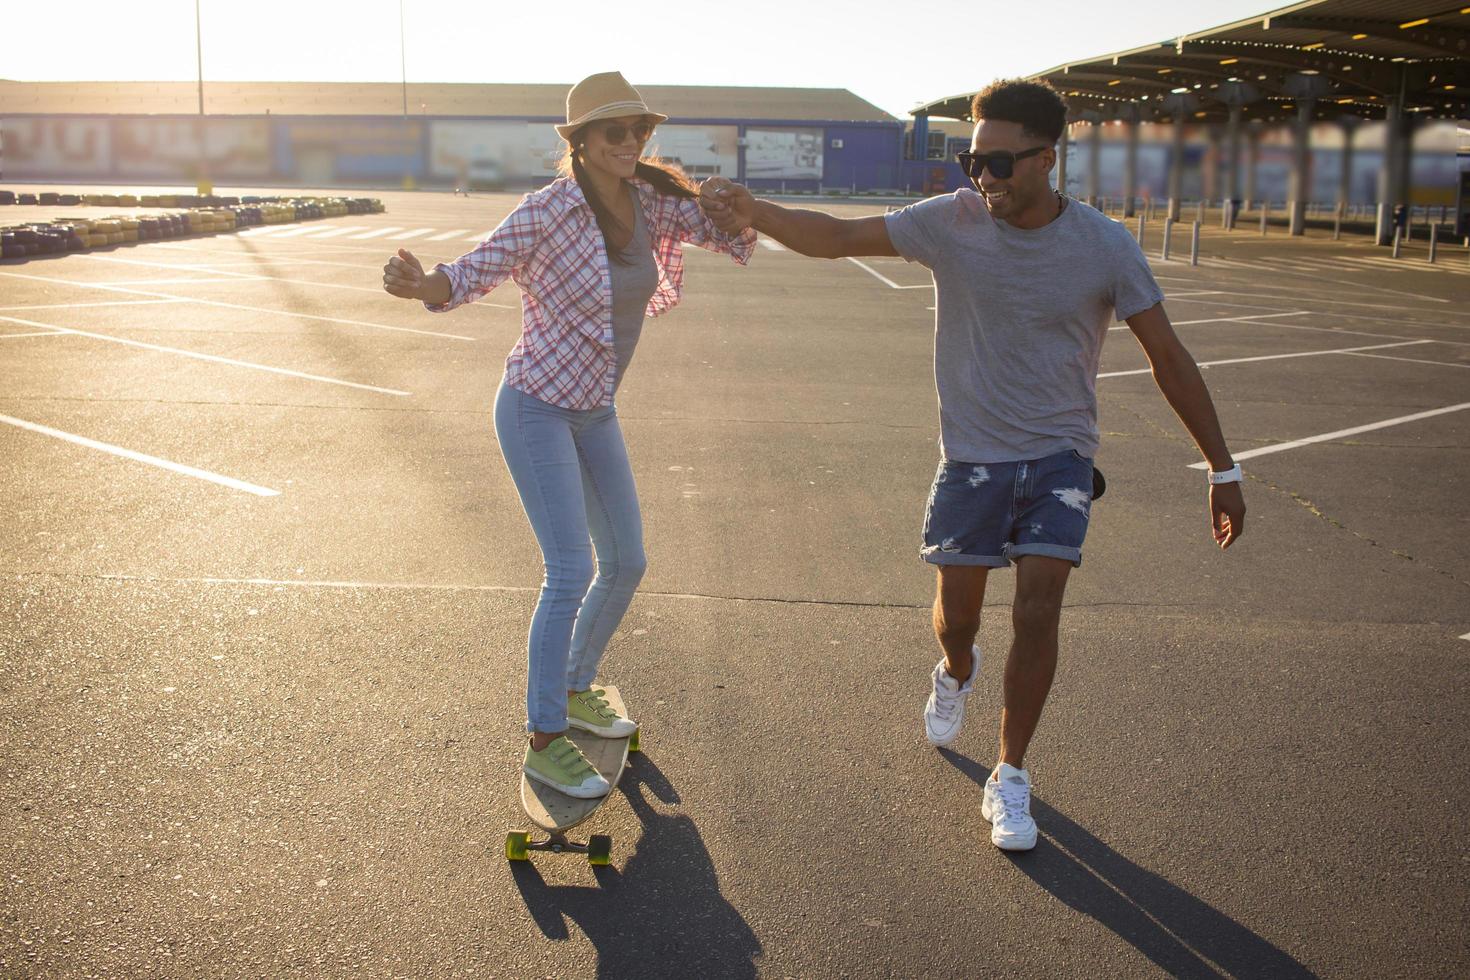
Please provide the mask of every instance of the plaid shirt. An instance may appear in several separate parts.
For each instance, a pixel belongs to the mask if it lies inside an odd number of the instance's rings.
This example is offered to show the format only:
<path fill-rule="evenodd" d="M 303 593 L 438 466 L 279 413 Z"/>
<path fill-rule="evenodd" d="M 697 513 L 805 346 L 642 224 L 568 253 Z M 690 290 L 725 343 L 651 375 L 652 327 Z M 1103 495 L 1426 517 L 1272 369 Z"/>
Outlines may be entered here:
<path fill-rule="evenodd" d="M 440 305 L 425 304 L 431 312 L 444 312 L 485 295 L 509 276 L 522 290 L 523 333 L 506 360 L 505 384 L 562 408 L 584 410 L 613 404 L 616 362 L 612 323 L 611 279 L 603 235 L 579 185 L 572 178 L 562 178 L 524 197 L 520 205 L 477 247 L 450 264 L 436 265 L 451 281 L 451 299 Z M 752 229 L 733 237 L 717 230 L 694 200 L 660 194 L 646 181 L 633 180 L 653 242 L 659 281 L 645 314 L 652 318 L 672 308 L 681 299 L 683 266 L 681 242 L 728 254 L 743 266 L 754 250 L 756 236 Z"/>

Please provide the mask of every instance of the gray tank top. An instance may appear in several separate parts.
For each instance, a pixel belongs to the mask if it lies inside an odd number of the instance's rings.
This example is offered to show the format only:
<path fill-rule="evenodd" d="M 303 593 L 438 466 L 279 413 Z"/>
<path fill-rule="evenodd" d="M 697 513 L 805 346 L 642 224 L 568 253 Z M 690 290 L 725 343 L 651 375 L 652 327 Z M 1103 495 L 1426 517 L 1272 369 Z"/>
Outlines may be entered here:
<path fill-rule="evenodd" d="M 635 351 L 641 332 L 647 306 L 658 285 L 658 273 L 652 250 L 652 243 L 635 187 L 625 185 L 634 199 L 634 226 L 632 238 L 620 256 L 629 262 L 623 265 L 609 257 L 612 299 L 612 323 L 616 357 L 615 388 L 619 385 Z"/>

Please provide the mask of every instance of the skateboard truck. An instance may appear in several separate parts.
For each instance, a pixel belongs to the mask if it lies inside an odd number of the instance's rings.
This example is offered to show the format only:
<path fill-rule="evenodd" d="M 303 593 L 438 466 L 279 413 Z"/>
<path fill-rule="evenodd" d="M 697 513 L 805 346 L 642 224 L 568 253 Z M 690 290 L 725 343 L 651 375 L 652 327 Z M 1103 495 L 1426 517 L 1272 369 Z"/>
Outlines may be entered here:
<path fill-rule="evenodd" d="M 564 833 L 550 832 L 545 840 L 532 840 L 529 832 L 521 831 L 507 832 L 505 852 L 507 859 L 513 861 L 527 861 L 531 851 L 543 851 L 557 853 L 586 854 L 591 865 L 609 865 L 611 856 L 612 840 L 611 835 L 591 835 L 585 843 L 570 839 Z"/>

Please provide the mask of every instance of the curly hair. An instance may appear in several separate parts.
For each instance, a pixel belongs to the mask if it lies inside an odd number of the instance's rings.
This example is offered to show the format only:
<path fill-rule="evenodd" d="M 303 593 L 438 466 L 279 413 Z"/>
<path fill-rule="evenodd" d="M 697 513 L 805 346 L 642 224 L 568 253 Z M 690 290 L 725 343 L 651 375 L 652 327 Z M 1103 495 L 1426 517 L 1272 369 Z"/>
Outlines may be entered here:
<path fill-rule="evenodd" d="M 1014 79 L 1001 79 L 992 83 L 974 96 L 971 109 L 973 118 L 978 121 L 982 119 L 1019 123 L 1027 135 L 1054 143 L 1059 140 L 1066 123 L 1067 107 L 1059 92 L 1048 83 Z"/>

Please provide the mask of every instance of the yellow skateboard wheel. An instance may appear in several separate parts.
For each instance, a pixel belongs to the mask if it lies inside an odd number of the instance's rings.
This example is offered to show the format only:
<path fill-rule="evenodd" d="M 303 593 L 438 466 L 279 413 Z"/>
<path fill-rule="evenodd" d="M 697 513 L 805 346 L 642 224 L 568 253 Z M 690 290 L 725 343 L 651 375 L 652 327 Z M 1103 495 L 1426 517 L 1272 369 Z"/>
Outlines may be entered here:
<path fill-rule="evenodd" d="M 630 753 L 634 753 L 641 752 L 641 729 L 635 729 L 629 739 L 629 743 L 628 748 Z"/>
<path fill-rule="evenodd" d="M 526 832 L 518 831 L 507 832 L 505 847 L 506 858 L 511 861 L 525 861 L 529 859 L 529 853 L 526 846 L 530 837 Z"/>
<path fill-rule="evenodd" d="M 589 838 L 587 853 L 589 864 L 596 866 L 605 866 L 611 863 L 612 838 L 607 835 L 593 835 Z"/>

